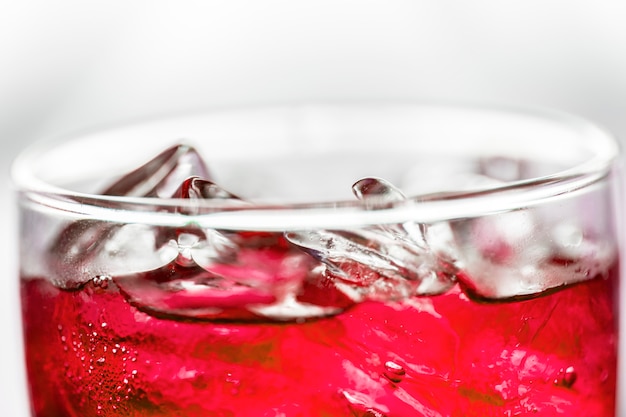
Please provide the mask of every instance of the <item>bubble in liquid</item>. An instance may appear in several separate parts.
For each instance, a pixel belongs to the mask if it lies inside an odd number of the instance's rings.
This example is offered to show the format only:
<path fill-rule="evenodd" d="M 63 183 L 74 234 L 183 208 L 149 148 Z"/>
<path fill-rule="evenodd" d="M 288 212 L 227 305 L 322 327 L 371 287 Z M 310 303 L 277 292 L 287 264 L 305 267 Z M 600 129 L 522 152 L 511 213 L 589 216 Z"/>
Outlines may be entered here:
<path fill-rule="evenodd" d="M 108 288 L 109 282 L 111 281 L 111 277 L 106 275 L 98 275 L 92 279 L 92 282 L 94 286 L 99 288 L 104 289 Z"/>
<path fill-rule="evenodd" d="M 378 300 L 400 300 L 415 295 L 434 295 L 444 293 L 455 284 L 457 270 L 452 258 L 431 248 L 425 237 L 428 229 L 423 225 L 409 221 L 401 224 L 386 224 L 349 230 L 314 230 L 292 231 L 284 234 L 288 241 L 325 265 L 328 276 L 339 281 L 354 293 L 354 299 L 366 298 Z M 353 184 L 353 191 L 356 197 L 363 202 L 368 210 L 384 209 L 395 203 L 400 203 L 406 199 L 403 193 L 391 183 L 378 178 L 364 178 Z"/>
<path fill-rule="evenodd" d="M 197 235 L 188 233 L 181 233 L 178 237 L 176 244 L 177 244 L 178 255 L 175 261 L 178 265 L 186 267 L 194 265 L 194 261 L 191 252 L 193 247 L 197 244 L 200 239 Z"/>
<path fill-rule="evenodd" d="M 392 361 L 387 361 L 384 366 L 385 366 L 384 376 L 392 382 L 397 383 L 401 382 L 406 374 L 404 367 Z"/>
<path fill-rule="evenodd" d="M 557 377 L 554 381 L 554 384 L 565 387 L 570 388 L 573 386 L 577 379 L 577 374 L 575 368 L 572 366 L 568 366 L 570 367 L 560 369 L 559 373 Z"/>

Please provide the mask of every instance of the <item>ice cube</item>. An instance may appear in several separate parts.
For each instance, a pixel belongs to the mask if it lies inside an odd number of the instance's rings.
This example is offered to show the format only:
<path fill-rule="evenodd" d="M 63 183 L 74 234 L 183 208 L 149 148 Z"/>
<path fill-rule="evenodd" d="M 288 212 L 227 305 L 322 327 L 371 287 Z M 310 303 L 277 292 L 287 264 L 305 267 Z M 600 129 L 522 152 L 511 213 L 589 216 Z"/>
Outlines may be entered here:
<path fill-rule="evenodd" d="M 196 200 L 194 199 L 230 199 L 239 201 L 243 201 L 239 197 L 220 187 L 216 184 L 201 177 L 197 176 L 190 176 L 183 181 L 176 192 L 174 193 L 174 197 L 179 198 Z"/>
<path fill-rule="evenodd" d="M 377 209 L 381 203 L 392 203 L 407 200 L 402 191 L 386 180 L 379 178 L 363 178 L 352 185 L 353 194 L 360 200 L 364 202 L 369 209 Z M 409 246 L 415 245 L 425 249 L 427 245 L 425 238 L 426 226 L 422 224 L 418 224 L 414 222 L 406 222 L 401 225 L 381 225 L 376 227 L 392 235 L 397 239 L 408 241 Z"/>
<path fill-rule="evenodd" d="M 276 301 L 276 296 L 267 288 L 248 286 L 209 272 L 196 265 L 182 267 L 175 263 L 170 263 L 157 269 L 145 272 L 117 276 L 113 278 L 123 294 L 135 307 L 150 314 L 161 316 L 202 319 L 250 319 L 256 315 L 247 310 L 248 305 L 260 305 L 271 304 Z"/>
<path fill-rule="evenodd" d="M 481 299 L 495 299 L 502 300 L 534 297 L 550 290 L 608 274 L 608 269 L 616 255 L 612 245 L 595 240 L 590 236 L 585 236 L 581 228 L 565 220 L 553 226 L 544 223 L 532 209 L 526 209 L 473 219 L 469 219 L 455 222 L 452 226 L 464 265 L 464 273 L 459 275 L 459 280 L 469 295 Z"/>
<path fill-rule="evenodd" d="M 64 227 L 50 245 L 49 267 L 56 272 L 55 284 L 67 288 L 75 287 L 91 279 L 98 274 L 108 274 L 118 272 L 125 264 L 127 272 L 141 270 L 137 268 L 154 268 L 170 261 L 169 257 L 172 252 L 168 246 L 170 240 L 176 237 L 169 235 L 159 228 L 142 227 L 139 232 L 135 226 L 97 220 L 88 219 L 75 221 Z M 184 180 L 194 175 L 208 177 L 209 173 L 206 165 L 196 150 L 190 146 L 181 144 L 167 149 L 137 169 L 125 175 L 101 192 L 102 195 L 145 197 L 172 197 Z M 126 236 L 122 230 L 134 229 L 138 234 L 134 236 Z M 191 189 L 198 188 L 209 188 L 191 181 Z M 212 190 L 214 196 L 223 196 L 219 192 Z"/>
<path fill-rule="evenodd" d="M 139 309 L 153 315 L 201 320 L 300 320 L 334 314 L 342 310 L 345 306 L 313 304 L 297 298 L 315 265 L 311 258 L 291 247 L 284 245 L 269 246 L 264 244 L 259 247 L 254 244 L 259 241 L 252 237 L 233 235 L 232 239 L 238 246 L 227 254 L 233 256 L 215 256 L 201 266 L 193 252 L 187 263 L 180 262 L 180 257 L 154 270 L 117 276 L 112 278 L 129 302 Z M 186 243 L 203 242 L 195 235 L 181 236 Z M 212 245 L 205 242 L 206 247 Z"/>
<path fill-rule="evenodd" d="M 160 266 L 173 260 L 177 254 L 177 250 L 170 245 L 156 245 L 157 230 L 149 226 L 134 224 L 121 225 L 100 221 L 83 220 L 75 222 L 63 229 L 51 246 L 47 264 L 55 273 L 52 279 L 54 284 L 62 288 L 76 288 L 88 281 L 102 275 L 108 276 L 120 273 L 149 270 Z"/>
<path fill-rule="evenodd" d="M 233 260 L 237 249 L 237 244 L 224 234 L 216 230 L 207 228 L 202 229 L 195 226 L 177 229 L 174 236 L 170 229 L 160 229 L 159 238 L 161 242 L 174 238 L 172 244 L 178 248 L 179 255 L 176 261 L 180 266 L 188 266 L 197 264 L 208 270 L 216 259 L 222 262 Z M 233 194 L 223 189 L 212 182 L 196 176 L 192 176 L 184 180 L 175 192 L 173 197 L 192 200 L 201 200 L 205 199 L 218 200 L 228 200 L 229 204 L 235 203 L 244 205 L 248 204 Z M 192 205 L 178 208 L 179 212 L 186 214 L 197 214 L 197 209 Z"/>
<path fill-rule="evenodd" d="M 197 176 L 191 176 L 182 181 L 177 190 L 174 192 L 173 197 L 178 198 L 193 200 L 211 199 L 212 200 L 224 200 L 230 206 L 238 205 L 243 206 L 251 204 L 228 191 L 222 188 L 213 182 Z M 190 206 L 180 206 L 179 212 L 190 215 L 198 213 L 198 207 Z"/>
<path fill-rule="evenodd" d="M 347 291 L 357 294 L 358 297 L 372 299 L 401 299 L 415 295 L 429 295 L 444 293 L 454 284 L 456 268 L 451 260 L 433 252 L 425 239 L 426 227 L 409 221 L 403 224 L 374 226 L 348 231 L 312 230 L 287 232 L 286 238 L 316 259 L 324 263 L 327 269 L 326 273 L 339 281 L 339 285 L 347 287 Z M 375 210 L 391 203 L 406 199 L 401 191 L 387 181 L 376 178 L 364 178 L 353 185 L 353 193 L 363 201 L 368 209 Z"/>
<path fill-rule="evenodd" d="M 50 261 L 57 273 L 56 285 L 67 288 L 79 286 L 90 280 L 101 286 L 102 277 L 110 277 L 129 302 L 142 311 L 161 316 L 201 319 L 233 320 L 263 318 L 287 320 L 334 314 L 352 303 L 334 288 L 325 292 L 333 296 L 320 300 L 314 271 L 318 265 L 313 259 L 287 243 L 281 233 L 243 232 L 229 232 L 199 227 L 195 222 L 182 227 L 160 227 L 136 224 L 122 224 L 93 220 L 83 220 L 72 223 L 62 230 L 51 247 Z M 250 204 L 212 182 L 205 164 L 194 149 L 184 144 L 166 150 L 137 169 L 122 177 L 103 191 L 103 195 L 186 199 L 174 210 L 183 215 L 197 215 L 200 209 L 200 201 L 211 200 L 217 205 L 221 201 L 230 207 Z"/>
<path fill-rule="evenodd" d="M 207 166 L 197 151 L 189 145 L 181 144 L 169 148 L 138 168 L 123 176 L 104 190 L 101 194 L 116 196 L 152 197 L 171 198 L 185 179 L 196 176 L 207 180 L 211 178 Z"/>
<path fill-rule="evenodd" d="M 353 192 L 358 199 L 363 200 L 367 202 L 368 198 L 374 196 L 379 197 L 381 200 L 391 202 L 401 201 L 406 199 L 405 195 L 397 187 L 385 180 L 380 178 L 363 178 L 354 183 L 352 187 Z"/>
<path fill-rule="evenodd" d="M 301 292 L 302 284 L 313 268 L 310 259 L 300 252 L 292 248 L 285 248 L 281 233 L 265 234 L 228 233 L 192 225 L 177 229 L 155 228 L 157 247 L 167 247 L 175 250 L 176 256 L 167 263 L 146 271 L 115 276 L 114 280 L 127 299 L 138 308 L 150 314 L 181 318 L 231 320 L 269 318 L 280 320 L 300 319 L 333 314 L 338 311 L 338 306 L 322 306 L 300 301 L 295 296 Z M 215 201 L 224 200 L 229 206 L 250 204 L 205 178 L 193 176 L 184 179 L 173 193 L 173 197 L 194 201 L 210 199 Z M 177 209 L 180 213 L 190 215 L 197 214 L 197 207 L 191 204 L 181 206 Z"/>
<path fill-rule="evenodd" d="M 274 277 L 258 268 L 240 275 L 242 269 L 239 246 L 233 239 L 236 235 L 228 236 L 217 230 L 190 225 L 182 228 L 154 228 L 155 238 L 159 243 L 155 246 L 169 247 L 177 253 L 165 263 L 135 273 L 117 274 L 113 279 L 129 302 L 141 310 L 159 316 L 201 319 L 251 319 L 258 315 L 249 310 L 249 306 L 271 305 L 278 300 Z M 173 193 L 173 197 L 191 200 L 226 200 L 243 204 L 247 204 L 231 193 L 211 182 L 196 176 L 185 178 Z M 195 214 L 196 210 L 193 205 L 182 205 L 177 210 L 185 214 Z M 113 242 L 118 241 L 114 235 Z"/>

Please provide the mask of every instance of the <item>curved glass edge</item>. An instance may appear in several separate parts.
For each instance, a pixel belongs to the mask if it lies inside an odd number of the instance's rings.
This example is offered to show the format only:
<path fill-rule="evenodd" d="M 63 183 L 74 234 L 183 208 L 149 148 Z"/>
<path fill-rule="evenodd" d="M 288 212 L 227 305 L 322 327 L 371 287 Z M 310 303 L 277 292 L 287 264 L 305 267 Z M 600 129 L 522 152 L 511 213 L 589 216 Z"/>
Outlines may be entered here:
<path fill-rule="evenodd" d="M 137 222 L 147 224 L 176 226 L 194 224 L 236 230 L 279 230 L 315 227 L 333 228 L 388 223 L 400 223 L 408 220 L 426 222 L 473 217 L 531 206 L 572 195 L 609 177 L 620 153 L 619 144 L 609 132 L 582 118 L 552 110 L 507 107 L 422 105 L 416 107 L 452 109 L 456 110 L 477 109 L 496 114 L 521 114 L 567 124 L 578 130 L 593 146 L 595 153 L 587 160 L 568 169 L 549 175 L 476 190 L 411 196 L 407 201 L 396 203 L 368 199 L 367 207 L 357 200 L 316 203 L 300 203 L 256 201 L 251 205 L 231 204 L 213 200 L 201 201 L 195 200 L 101 196 L 70 191 L 44 182 L 35 175 L 29 165 L 57 143 L 81 135 L 65 136 L 38 143 L 21 153 L 10 168 L 14 187 L 19 191 L 22 203 L 38 211 L 53 211 L 58 215 L 70 218 L 92 218 L 117 222 Z M 198 215 L 180 214 L 176 208 L 193 209 Z"/>
<path fill-rule="evenodd" d="M 536 187 L 528 183 L 522 193 L 515 187 L 491 190 L 482 192 L 440 196 L 422 196 L 392 204 L 381 201 L 380 209 L 372 209 L 373 204 L 370 200 L 367 207 L 359 201 L 342 203 L 325 203 L 314 205 L 275 206 L 229 207 L 206 204 L 194 205 L 188 201 L 151 199 L 154 204 L 149 204 L 143 199 L 119 199 L 119 205 L 108 199 L 108 207 L 102 207 L 100 199 L 75 201 L 61 198 L 57 195 L 34 192 L 23 192 L 21 202 L 32 210 L 53 213 L 58 217 L 73 219 L 89 218 L 120 223 L 138 223 L 150 225 L 164 225 L 178 227 L 192 225 L 228 230 L 277 231 L 317 228 L 336 229 L 382 224 L 394 224 L 412 221 L 427 223 L 477 217 L 529 207 L 566 198 L 572 198 L 594 186 L 608 177 L 608 171 L 568 181 L 557 181 L 549 186 Z M 198 214 L 180 214 L 177 209 L 183 207 L 199 210 Z"/>

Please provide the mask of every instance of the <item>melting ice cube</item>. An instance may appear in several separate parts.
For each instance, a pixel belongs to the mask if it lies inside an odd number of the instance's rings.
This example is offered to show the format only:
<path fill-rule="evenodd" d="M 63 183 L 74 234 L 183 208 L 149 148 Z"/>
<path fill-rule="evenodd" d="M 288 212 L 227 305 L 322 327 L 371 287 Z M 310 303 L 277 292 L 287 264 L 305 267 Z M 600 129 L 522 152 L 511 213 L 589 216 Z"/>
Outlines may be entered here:
<path fill-rule="evenodd" d="M 220 187 L 216 184 L 201 177 L 197 176 L 191 176 L 182 181 L 177 191 L 173 194 L 175 198 L 192 199 L 192 200 L 203 199 L 224 199 L 241 201 L 241 199 L 228 191 Z"/>
<path fill-rule="evenodd" d="M 384 179 L 378 178 L 363 178 L 355 183 L 352 187 L 353 192 L 358 199 L 363 200 L 367 202 L 368 197 L 379 197 L 382 201 L 395 202 L 405 200 L 406 198 L 402 191 Z"/>
<path fill-rule="evenodd" d="M 313 284 L 316 263 L 312 258 L 285 242 L 282 233 L 259 233 L 229 232 L 199 227 L 194 224 L 177 228 L 130 224 L 124 225 L 94 220 L 82 220 L 71 224 L 61 231 L 51 247 L 50 261 L 57 272 L 56 284 L 64 288 L 76 287 L 94 279 L 94 284 L 104 276 L 110 277 L 130 303 L 142 311 L 161 316 L 218 320 L 249 319 L 268 317 L 283 320 L 299 319 L 333 314 L 345 307 L 346 302 L 333 287 L 327 291 L 333 303 L 319 297 L 319 287 Z M 176 208 L 183 215 L 197 214 L 198 208 L 193 202 L 202 200 L 225 201 L 229 206 L 250 204 L 208 180 L 207 166 L 194 149 L 184 144 L 166 150 L 137 169 L 122 177 L 102 192 L 106 195 L 187 199 L 193 204 L 182 204 Z"/>
<path fill-rule="evenodd" d="M 211 178 L 206 165 L 199 153 L 192 146 L 181 144 L 167 149 L 143 165 L 123 176 L 104 190 L 101 194 L 106 195 L 119 196 L 152 197 L 171 198 L 186 178 L 194 176 L 206 179 Z"/>
<path fill-rule="evenodd" d="M 550 219 L 548 224 L 544 224 L 540 216 L 530 208 L 473 219 L 460 220 L 452 224 L 459 252 L 463 258 L 464 272 L 457 277 L 469 295 L 476 298 L 501 300 L 533 297 L 550 290 L 608 274 L 608 269 L 616 256 L 614 247 L 607 242 L 596 241 L 591 237 L 584 236 L 582 228 L 570 223 L 565 219 L 554 225 L 555 219 Z"/>
<path fill-rule="evenodd" d="M 208 228 L 202 229 L 195 226 L 176 230 L 175 241 L 171 243 L 177 247 L 179 252 L 176 262 L 180 265 L 185 266 L 197 264 L 209 270 L 211 265 L 217 260 L 221 262 L 229 261 L 234 259 L 238 248 L 236 243 L 217 230 Z M 223 189 L 212 182 L 199 177 L 194 176 L 184 180 L 175 193 L 174 197 L 192 200 L 217 199 L 246 203 L 231 193 Z M 194 214 L 193 204 L 190 208 L 184 207 L 180 209 L 186 214 Z M 165 239 L 168 235 L 173 238 L 171 230 L 165 229 Z"/>
<path fill-rule="evenodd" d="M 172 259 L 176 252 L 163 244 L 169 241 L 169 237 L 164 240 L 157 228 L 141 227 L 134 225 L 122 225 L 105 221 L 88 219 L 73 222 L 60 231 L 50 247 L 49 265 L 56 273 L 55 284 L 61 287 L 75 287 L 91 279 L 98 274 L 113 274 L 119 272 L 137 271 L 155 268 Z M 206 165 L 196 150 L 189 145 L 176 145 L 164 151 L 138 168 L 120 178 L 100 194 L 116 196 L 157 197 L 171 197 L 184 180 L 191 176 L 209 176 Z"/>
<path fill-rule="evenodd" d="M 376 299 L 401 299 L 415 295 L 427 295 L 444 293 L 455 283 L 455 267 L 449 260 L 433 252 L 429 247 L 425 238 L 425 227 L 412 222 L 407 222 L 403 224 L 374 226 L 347 231 L 310 230 L 286 233 L 288 240 L 326 265 L 327 272 L 361 297 Z M 353 189 L 355 195 L 366 203 L 369 209 L 375 209 L 382 204 L 397 202 L 406 198 L 396 187 L 384 180 L 375 178 L 365 178 L 354 184 Z"/>

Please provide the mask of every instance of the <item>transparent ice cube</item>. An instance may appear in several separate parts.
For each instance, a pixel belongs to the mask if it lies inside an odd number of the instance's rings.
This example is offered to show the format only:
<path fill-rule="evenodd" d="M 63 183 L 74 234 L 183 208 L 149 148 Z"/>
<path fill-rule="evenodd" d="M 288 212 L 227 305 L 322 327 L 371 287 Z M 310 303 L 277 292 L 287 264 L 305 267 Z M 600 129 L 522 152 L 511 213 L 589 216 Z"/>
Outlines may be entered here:
<path fill-rule="evenodd" d="M 106 195 L 119 196 L 152 197 L 170 198 L 185 180 L 190 177 L 196 176 L 207 180 L 211 178 L 208 168 L 200 155 L 192 146 L 180 144 L 169 148 L 138 168 L 124 175 L 104 190 L 101 194 Z"/>
<path fill-rule="evenodd" d="M 615 255 L 615 248 L 609 243 L 584 235 L 583 226 L 566 219 L 556 222 L 551 218 L 544 221 L 536 211 L 529 208 L 477 218 L 425 225 L 412 222 L 399 224 L 372 226 L 353 230 L 310 230 L 286 233 L 287 239 L 324 264 L 326 275 L 337 281 L 337 285 L 356 300 L 365 298 L 378 300 L 401 299 L 416 295 L 436 295 L 446 291 L 458 281 L 471 298 L 502 300 L 533 297 L 557 288 L 601 276 L 606 277 Z M 353 187 L 354 194 L 371 210 L 381 209 L 405 198 L 401 191 L 383 179 L 367 178 L 357 182 Z M 496 161 L 501 167 L 500 175 L 520 175 L 521 168 L 508 162 Z"/>
<path fill-rule="evenodd" d="M 326 265 L 326 273 L 339 281 L 339 285 L 355 297 L 381 300 L 402 299 L 415 295 L 430 295 L 443 293 L 454 285 L 456 269 L 453 262 L 448 257 L 433 251 L 425 237 L 428 232 L 426 226 L 410 222 L 399 224 L 374 226 L 347 231 L 312 230 L 287 232 L 286 239 Z M 392 203 L 405 199 L 403 193 L 387 181 L 376 178 L 365 178 L 355 183 L 353 187 L 354 194 L 365 203 L 369 209 L 374 210 L 387 203 Z"/>
<path fill-rule="evenodd" d="M 88 219 L 73 222 L 65 226 L 51 243 L 49 250 L 49 265 L 55 272 L 54 284 L 68 288 L 75 287 L 101 274 L 109 275 L 121 272 L 128 272 L 152 269 L 171 261 L 176 252 L 176 248 L 171 241 L 177 242 L 177 237 L 166 229 L 155 227 L 132 225 L 125 225 L 105 221 Z M 167 149 L 138 168 L 121 177 L 100 193 L 104 195 L 146 197 L 172 197 L 186 180 L 195 176 L 203 176 L 208 177 L 209 173 L 205 163 L 195 149 L 187 145 L 178 145 Z M 225 195 L 213 189 L 211 197 L 220 198 Z M 192 181 L 191 189 L 200 188 L 205 192 L 205 188 Z"/>
<path fill-rule="evenodd" d="M 528 209 L 455 222 L 452 227 L 463 261 L 463 274 L 458 275 L 459 280 L 471 296 L 484 299 L 511 299 L 532 297 L 553 289 L 601 276 L 607 276 L 609 268 L 615 255 L 615 249 L 608 243 L 594 240 L 592 236 L 585 236 L 582 227 L 568 220 L 564 220 L 553 225 L 544 223 L 532 209 Z"/>

